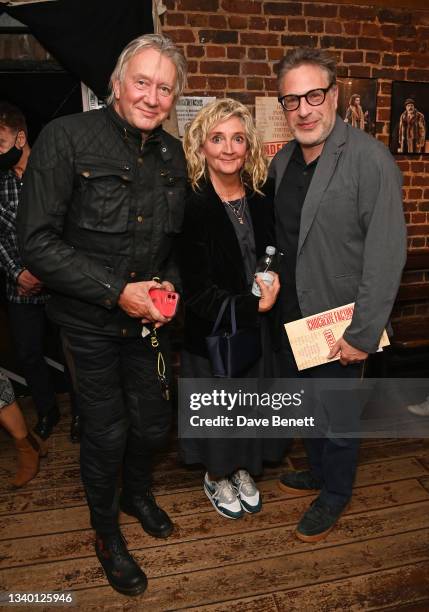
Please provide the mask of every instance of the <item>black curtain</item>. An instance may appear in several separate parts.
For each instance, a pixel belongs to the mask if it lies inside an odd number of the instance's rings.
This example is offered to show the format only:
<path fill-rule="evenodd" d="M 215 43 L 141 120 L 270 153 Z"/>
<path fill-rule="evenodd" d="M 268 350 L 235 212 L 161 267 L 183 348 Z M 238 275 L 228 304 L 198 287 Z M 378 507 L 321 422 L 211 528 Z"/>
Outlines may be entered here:
<path fill-rule="evenodd" d="M 152 0 L 57 0 L 52 2 L 45 2 L 16 6 L 7 6 L 0 3 L 0 15 L 3 11 L 28 26 L 30 31 L 49 52 L 69 71 L 85 83 L 100 97 L 104 97 L 107 92 L 108 80 L 120 53 L 126 44 L 136 37 L 145 33 L 153 32 L 152 7 Z"/>

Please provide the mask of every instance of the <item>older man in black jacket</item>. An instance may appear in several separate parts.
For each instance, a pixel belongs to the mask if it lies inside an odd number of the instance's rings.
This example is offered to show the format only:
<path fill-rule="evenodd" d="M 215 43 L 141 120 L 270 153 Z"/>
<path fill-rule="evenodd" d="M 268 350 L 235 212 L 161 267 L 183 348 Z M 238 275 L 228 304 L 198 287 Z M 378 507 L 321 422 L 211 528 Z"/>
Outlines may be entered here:
<path fill-rule="evenodd" d="M 33 149 L 18 216 L 21 247 L 26 264 L 52 291 L 48 312 L 61 327 L 64 347 L 82 411 L 81 473 L 96 535 L 96 552 L 111 585 L 124 594 L 137 595 L 146 589 L 146 577 L 127 550 L 118 526 L 118 508 L 137 517 L 146 531 L 156 537 L 167 537 L 174 528 L 168 516 L 156 503 L 151 492 L 151 455 L 165 441 L 169 428 L 171 408 L 165 394 L 165 379 L 159 371 L 158 349 L 154 348 L 156 329 L 163 354 L 168 355 L 168 342 L 164 326 L 169 321 L 153 305 L 148 292 L 153 286 L 173 290 L 178 279 L 172 248 L 173 237 L 181 230 L 186 169 L 180 142 L 163 131 L 161 125 L 183 88 L 186 72 L 186 60 L 170 40 L 158 35 L 145 35 L 129 43 L 120 56 L 110 82 L 111 90 L 107 108 L 55 120 L 44 129 Z M 152 329 L 151 336 L 142 337 L 142 322 Z M 118 503 L 118 478 L 122 466 L 122 494 Z"/>

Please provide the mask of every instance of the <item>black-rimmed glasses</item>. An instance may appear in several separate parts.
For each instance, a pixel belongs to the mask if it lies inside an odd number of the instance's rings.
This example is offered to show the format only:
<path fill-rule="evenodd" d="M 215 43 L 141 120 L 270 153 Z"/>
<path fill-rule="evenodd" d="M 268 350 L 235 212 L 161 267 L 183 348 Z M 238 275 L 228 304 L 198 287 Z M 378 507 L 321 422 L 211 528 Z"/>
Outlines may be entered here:
<path fill-rule="evenodd" d="M 322 104 L 325 100 L 327 93 L 335 83 L 333 82 L 326 88 L 321 88 L 313 89 L 305 93 L 300 95 L 290 94 L 278 97 L 278 100 L 282 107 L 286 111 L 293 111 L 298 109 L 300 105 L 302 98 L 305 98 L 306 102 L 311 106 L 318 106 Z"/>

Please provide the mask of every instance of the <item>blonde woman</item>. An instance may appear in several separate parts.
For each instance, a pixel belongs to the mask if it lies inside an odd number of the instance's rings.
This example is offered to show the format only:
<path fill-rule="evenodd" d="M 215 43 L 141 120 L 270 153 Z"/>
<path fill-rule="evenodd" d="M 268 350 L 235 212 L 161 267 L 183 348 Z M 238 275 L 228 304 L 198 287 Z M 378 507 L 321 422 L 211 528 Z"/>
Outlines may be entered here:
<path fill-rule="evenodd" d="M 267 168 L 251 114 L 244 105 L 231 99 L 221 99 L 203 108 L 188 128 L 184 140 L 190 184 L 186 203 L 184 225 L 180 249 L 185 306 L 185 336 L 181 376 L 191 378 L 210 377 L 212 373 L 205 345 L 205 337 L 209 335 L 224 299 L 229 296 L 236 296 L 237 326 L 260 328 L 262 320 L 274 304 L 279 290 L 277 274 L 271 287 L 259 282 L 262 294 L 260 299 L 251 293 L 257 259 L 264 253 L 266 246 L 274 244 L 272 199 L 262 192 L 267 176 Z M 252 513 L 261 509 L 261 497 L 250 473 L 261 473 L 263 460 L 280 460 L 282 452 L 281 446 L 255 439 L 182 439 L 182 454 L 186 463 L 202 463 L 207 469 L 204 481 L 204 489 L 215 509 L 223 516 L 234 519 L 242 517 L 244 511 Z M 258 376 L 261 371 L 256 365 L 247 375 Z"/>

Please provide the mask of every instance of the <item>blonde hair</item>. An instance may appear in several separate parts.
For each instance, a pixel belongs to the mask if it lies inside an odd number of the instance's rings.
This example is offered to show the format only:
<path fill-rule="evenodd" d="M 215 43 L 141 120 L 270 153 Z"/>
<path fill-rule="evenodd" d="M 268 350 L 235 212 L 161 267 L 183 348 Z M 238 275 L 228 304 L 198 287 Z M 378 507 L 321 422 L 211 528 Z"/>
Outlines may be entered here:
<path fill-rule="evenodd" d="M 259 137 L 251 114 L 247 107 L 235 100 L 227 98 L 218 100 L 202 108 L 191 124 L 187 126 L 183 142 L 183 146 L 187 162 L 189 179 L 194 190 L 199 186 L 203 178 L 208 179 L 206 160 L 201 148 L 214 126 L 233 117 L 238 117 L 243 124 L 248 148 L 248 153 L 242 171 L 242 182 L 254 191 L 261 193 L 260 188 L 265 182 L 267 177 L 267 163 L 263 153 L 261 141 Z"/>
<path fill-rule="evenodd" d="M 126 65 L 135 55 L 147 49 L 153 49 L 157 51 L 162 55 L 169 58 L 175 66 L 177 75 L 176 85 L 174 94 L 176 98 L 180 96 L 183 91 L 185 84 L 187 72 L 187 62 L 181 50 L 166 36 L 159 34 L 145 34 L 133 40 L 124 48 L 119 57 L 110 78 L 109 85 L 109 93 L 106 101 L 108 105 L 114 103 L 114 84 L 117 80 L 122 81 L 124 76 Z"/>

